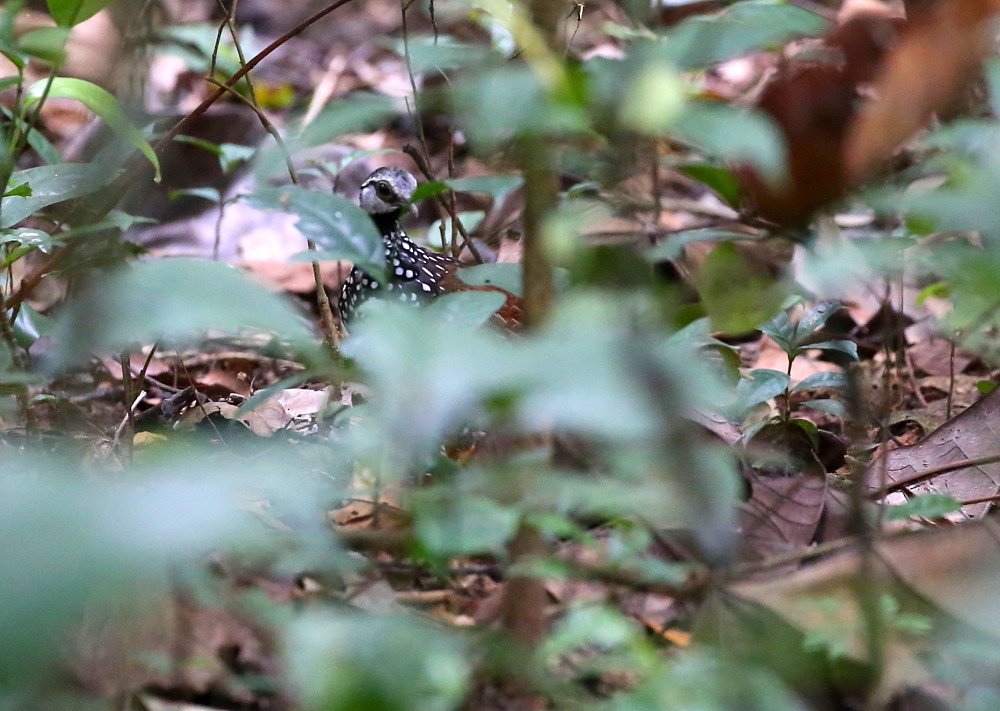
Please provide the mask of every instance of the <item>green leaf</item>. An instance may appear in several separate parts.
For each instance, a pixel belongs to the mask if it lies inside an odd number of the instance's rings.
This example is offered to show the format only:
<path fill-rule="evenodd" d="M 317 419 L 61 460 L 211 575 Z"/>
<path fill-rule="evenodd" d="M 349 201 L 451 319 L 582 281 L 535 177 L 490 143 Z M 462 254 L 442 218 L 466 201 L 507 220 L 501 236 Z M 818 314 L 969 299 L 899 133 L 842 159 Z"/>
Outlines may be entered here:
<path fill-rule="evenodd" d="M 989 380 L 980 380 L 975 382 L 975 386 L 978 392 L 985 395 L 993 391 L 997 387 L 997 383 L 995 383 Z"/>
<path fill-rule="evenodd" d="M 784 393 L 790 385 L 790 377 L 785 373 L 770 369 L 753 369 L 747 373 L 745 378 L 741 378 L 737 385 L 737 394 L 743 409 L 747 410 L 758 404 L 766 402 Z"/>
<path fill-rule="evenodd" d="M 47 0 L 49 12 L 58 25 L 65 27 L 71 27 L 84 21 L 111 4 L 115 0 Z"/>
<path fill-rule="evenodd" d="M 915 302 L 918 306 L 923 305 L 926 300 L 931 297 L 940 298 L 947 298 L 950 296 L 952 289 L 951 283 L 946 280 L 939 280 L 928 285 L 921 289 L 916 297 Z"/>
<path fill-rule="evenodd" d="M 759 112 L 747 109 L 740 109 L 724 104 L 716 104 L 705 102 L 690 102 L 684 111 L 672 125 L 672 130 L 684 139 L 703 149 L 712 156 L 729 161 L 750 163 L 769 181 L 780 181 L 786 178 L 786 150 L 782 134 L 769 118 Z"/>
<path fill-rule="evenodd" d="M 432 495 L 416 496 L 414 507 L 416 512 L 414 530 L 420 543 L 430 554 L 444 558 L 461 555 L 490 554 L 501 554 L 504 546 L 515 533 L 520 518 L 515 509 L 502 506 L 487 498 L 465 494 L 461 496 L 444 495 L 439 491 Z"/>
<path fill-rule="evenodd" d="M 29 197 L 33 194 L 29 183 L 23 183 L 7 190 L 2 197 L 9 197 L 13 196 L 24 197 Z"/>
<path fill-rule="evenodd" d="M 29 145 L 36 152 L 43 163 L 53 165 L 61 163 L 62 159 L 58 151 L 43 133 L 33 126 L 29 126 L 20 116 L 4 105 L 0 104 L 0 111 L 7 119 L 16 124 L 21 131 L 26 134 Z M 4 80 L 0 78 L 0 90 L 5 89 Z M 12 77 L 14 84 L 20 83 L 17 77 Z"/>
<path fill-rule="evenodd" d="M 774 314 L 781 306 L 787 293 L 787 284 L 770 275 L 757 270 L 745 262 L 732 243 L 722 243 L 715 247 L 702 264 L 696 276 L 696 282 L 704 307 L 714 329 L 728 333 L 745 333 L 757 328 L 760 323 Z"/>
<path fill-rule="evenodd" d="M 842 418 L 846 416 L 846 408 L 843 403 L 834 399 L 825 398 L 803 401 L 800 405 L 817 410 L 836 417 Z"/>
<path fill-rule="evenodd" d="M 791 357 L 795 348 L 793 343 L 796 327 L 785 310 L 781 310 L 768 321 L 759 327 L 759 330 L 777 343 L 787 356 Z"/>
<path fill-rule="evenodd" d="M 825 388 L 843 388 L 847 386 L 848 382 L 848 378 L 843 372 L 837 371 L 824 371 L 811 374 L 797 384 L 792 388 L 791 392 L 796 392 L 810 389 Z"/>
<path fill-rule="evenodd" d="M 55 66 L 61 66 L 66 56 L 65 47 L 69 34 L 69 29 L 65 27 L 42 27 L 27 32 L 20 37 L 19 48 L 29 55 L 40 59 Z"/>
<path fill-rule="evenodd" d="M 332 102 L 309 124 L 293 142 L 300 147 L 307 147 L 326 143 L 347 133 L 363 131 L 380 125 L 397 112 L 390 98 L 383 95 L 364 92 L 358 92 L 345 97 L 338 97 L 337 101 Z"/>
<path fill-rule="evenodd" d="M 200 198 L 212 203 L 218 204 L 222 199 L 221 195 L 218 189 L 214 187 L 200 187 L 187 189 L 171 190 L 168 194 L 169 200 L 175 200 L 180 197 L 187 196 Z"/>
<path fill-rule="evenodd" d="M 741 198 L 741 186 L 730 170 L 724 167 L 707 163 L 687 163 L 676 167 L 680 173 L 704 184 L 718 194 L 721 199 L 731 206 L 738 206 Z"/>
<path fill-rule="evenodd" d="M 730 6 L 725 12 L 714 15 L 696 15 L 683 21 L 666 33 L 662 40 L 662 56 L 685 70 L 698 69 L 760 49 L 775 49 L 795 36 L 818 36 L 828 30 L 829 22 L 817 14 L 792 5 L 770 0 L 750 0 Z"/>
<path fill-rule="evenodd" d="M 465 652 L 456 635 L 447 635 L 443 626 L 434 626 L 399 616 L 334 613 L 328 609 L 314 608 L 295 618 L 284 630 L 285 665 L 298 705 L 305 711 L 442 711 L 459 708 L 467 690 L 473 657 Z"/>
<path fill-rule="evenodd" d="M 505 303 L 506 297 L 502 293 L 495 291 L 467 291 L 443 295 L 430 302 L 425 307 L 431 317 L 436 318 L 449 322 L 462 328 L 474 329 L 486 324 L 497 310 Z"/>
<path fill-rule="evenodd" d="M 149 343 L 160 339 L 190 340 L 203 336 L 208 329 L 230 333 L 251 332 L 272 334 L 300 347 L 309 348 L 314 344 L 314 334 L 306 319 L 287 301 L 271 293 L 236 268 L 218 262 L 189 259 L 165 259 L 153 262 L 145 262 L 102 276 L 72 300 L 57 318 L 56 345 L 50 359 L 51 366 L 58 369 L 80 364 L 93 352 L 118 352 L 139 343 Z"/>
<path fill-rule="evenodd" d="M 674 259 L 681 255 L 685 246 L 692 242 L 702 242 L 745 241 L 749 237 L 745 234 L 733 231 L 715 228 L 696 228 L 670 234 L 664 241 L 644 253 L 647 260 L 656 262 Z"/>
<path fill-rule="evenodd" d="M 619 109 L 619 119 L 622 125 L 638 132 L 649 134 L 658 134 L 670 129 L 684 110 L 686 103 L 686 86 L 676 71 L 668 65 L 650 62 L 633 77 L 626 88 Z"/>
<path fill-rule="evenodd" d="M 855 360 L 859 360 L 857 344 L 849 340 L 839 339 L 835 340 L 804 344 L 801 348 L 802 351 L 813 349 L 843 352 Z"/>
<path fill-rule="evenodd" d="M 928 493 L 912 497 L 902 504 L 884 507 L 885 519 L 889 521 L 903 520 L 912 516 L 916 516 L 930 519 L 943 517 L 948 514 L 961 510 L 961 503 L 952 496 L 938 493 Z"/>
<path fill-rule="evenodd" d="M 25 93 L 25 104 L 30 105 L 40 100 L 45 96 L 67 98 L 79 101 L 96 114 L 116 133 L 135 147 L 147 158 L 154 168 L 154 182 L 160 182 L 160 168 L 158 159 L 150 144 L 124 114 L 116 98 L 104 89 L 86 80 L 67 77 L 56 77 L 51 79 L 43 79 L 31 85 Z"/>
<path fill-rule="evenodd" d="M 115 173 L 104 166 L 93 164 L 59 164 L 36 167 L 14 172 L 11 177 L 12 184 L 28 184 L 32 193 L 26 197 L 19 195 L 4 197 L 0 203 L 0 227 L 5 228 L 11 227 L 42 209 L 48 206 L 87 195 L 98 190 L 115 178 Z"/>
<path fill-rule="evenodd" d="M 408 42 L 410 67 L 415 74 L 422 74 L 433 71 L 438 72 L 454 69 L 472 70 L 488 63 L 496 63 L 502 60 L 501 56 L 486 45 L 463 42 L 449 35 L 411 37 Z M 395 44 L 395 50 L 401 57 L 405 57 L 405 45 L 400 41 Z"/>
<path fill-rule="evenodd" d="M 296 257 L 311 260 L 342 260 L 351 262 L 378 279 L 385 279 L 385 247 L 382 239 L 370 216 L 349 200 L 339 195 L 308 190 L 295 186 L 286 186 L 281 188 L 264 189 L 245 197 L 250 204 L 260 209 L 269 209 L 292 213 L 298 218 L 296 226 L 306 238 L 314 241 L 322 250 L 321 254 L 305 253 Z"/>
<path fill-rule="evenodd" d="M 826 323 L 830 317 L 843 308 L 839 302 L 827 301 L 818 304 L 809 309 L 800 317 L 796 326 L 793 345 L 798 346 Z"/>
<path fill-rule="evenodd" d="M 461 268 L 456 271 L 456 275 L 465 283 L 471 285 L 491 285 L 499 287 L 517 296 L 522 295 L 522 274 L 520 264 L 510 263 L 490 263 Z"/>

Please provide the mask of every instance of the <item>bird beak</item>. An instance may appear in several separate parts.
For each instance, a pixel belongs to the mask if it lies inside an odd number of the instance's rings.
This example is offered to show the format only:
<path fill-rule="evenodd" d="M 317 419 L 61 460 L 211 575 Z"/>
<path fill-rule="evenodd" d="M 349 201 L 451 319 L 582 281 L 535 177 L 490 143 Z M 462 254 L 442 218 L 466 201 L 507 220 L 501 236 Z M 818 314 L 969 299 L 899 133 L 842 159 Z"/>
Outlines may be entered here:
<path fill-rule="evenodd" d="M 412 216 L 415 217 L 418 215 L 418 208 L 414 203 L 410 203 L 406 211 Z"/>

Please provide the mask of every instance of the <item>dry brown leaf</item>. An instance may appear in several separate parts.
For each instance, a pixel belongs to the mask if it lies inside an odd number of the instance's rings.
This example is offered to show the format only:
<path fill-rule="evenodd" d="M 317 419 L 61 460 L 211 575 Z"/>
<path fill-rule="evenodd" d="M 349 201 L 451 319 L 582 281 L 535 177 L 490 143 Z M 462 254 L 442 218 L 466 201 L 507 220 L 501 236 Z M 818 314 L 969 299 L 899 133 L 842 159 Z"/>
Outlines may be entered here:
<path fill-rule="evenodd" d="M 963 460 L 1000 454 L 997 433 L 1000 429 L 1000 390 L 994 390 L 956 417 L 950 420 L 916 444 L 892 450 L 873 462 L 869 470 L 869 488 L 874 493 L 881 489 L 883 471 L 887 486 L 903 482 L 927 470 Z M 948 494 L 959 500 L 963 500 L 995 495 L 1000 489 L 1000 463 L 991 463 L 940 474 L 925 482 L 912 484 L 909 489 L 917 493 L 931 491 Z M 974 504 L 963 508 L 963 512 L 969 516 L 982 516 L 991 504 Z"/>
<path fill-rule="evenodd" d="M 827 484 L 825 476 L 768 476 L 755 473 L 750 476 L 751 497 L 740 509 L 740 524 L 744 546 L 744 557 L 750 560 L 759 560 L 805 547 L 812 542 L 823 513 Z"/>

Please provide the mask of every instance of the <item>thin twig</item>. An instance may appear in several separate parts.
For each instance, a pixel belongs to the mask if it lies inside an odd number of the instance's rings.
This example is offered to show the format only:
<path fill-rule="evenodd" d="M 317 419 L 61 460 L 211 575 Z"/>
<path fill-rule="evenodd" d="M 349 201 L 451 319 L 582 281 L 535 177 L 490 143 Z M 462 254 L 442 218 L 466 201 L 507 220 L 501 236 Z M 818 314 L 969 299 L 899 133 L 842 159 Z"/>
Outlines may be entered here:
<path fill-rule="evenodd" d="M 882 489 L 870 495 L 870 499 L 881 499 L 887 494 L 940 475 L 968 468 L 1000 462 L 1000 454 L 959 460 L 935 467 L 922 470 L 888 484 Z"/>

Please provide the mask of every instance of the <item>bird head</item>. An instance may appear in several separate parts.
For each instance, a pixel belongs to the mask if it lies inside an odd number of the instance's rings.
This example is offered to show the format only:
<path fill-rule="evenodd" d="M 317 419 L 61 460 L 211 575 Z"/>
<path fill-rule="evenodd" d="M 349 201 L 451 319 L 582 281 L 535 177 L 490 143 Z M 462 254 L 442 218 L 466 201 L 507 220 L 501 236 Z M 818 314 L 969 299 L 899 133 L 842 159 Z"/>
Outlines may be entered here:
<path fill-rule="evenodd" d="M 416 179 L 407 171 L 401 168 L 381 167 L 372 172 L 366 180 L 362 183 L 360 193 L 360 207 L 371 215 L 398 215 L 410 208 L 410 202 L 417 185 Z"/>

